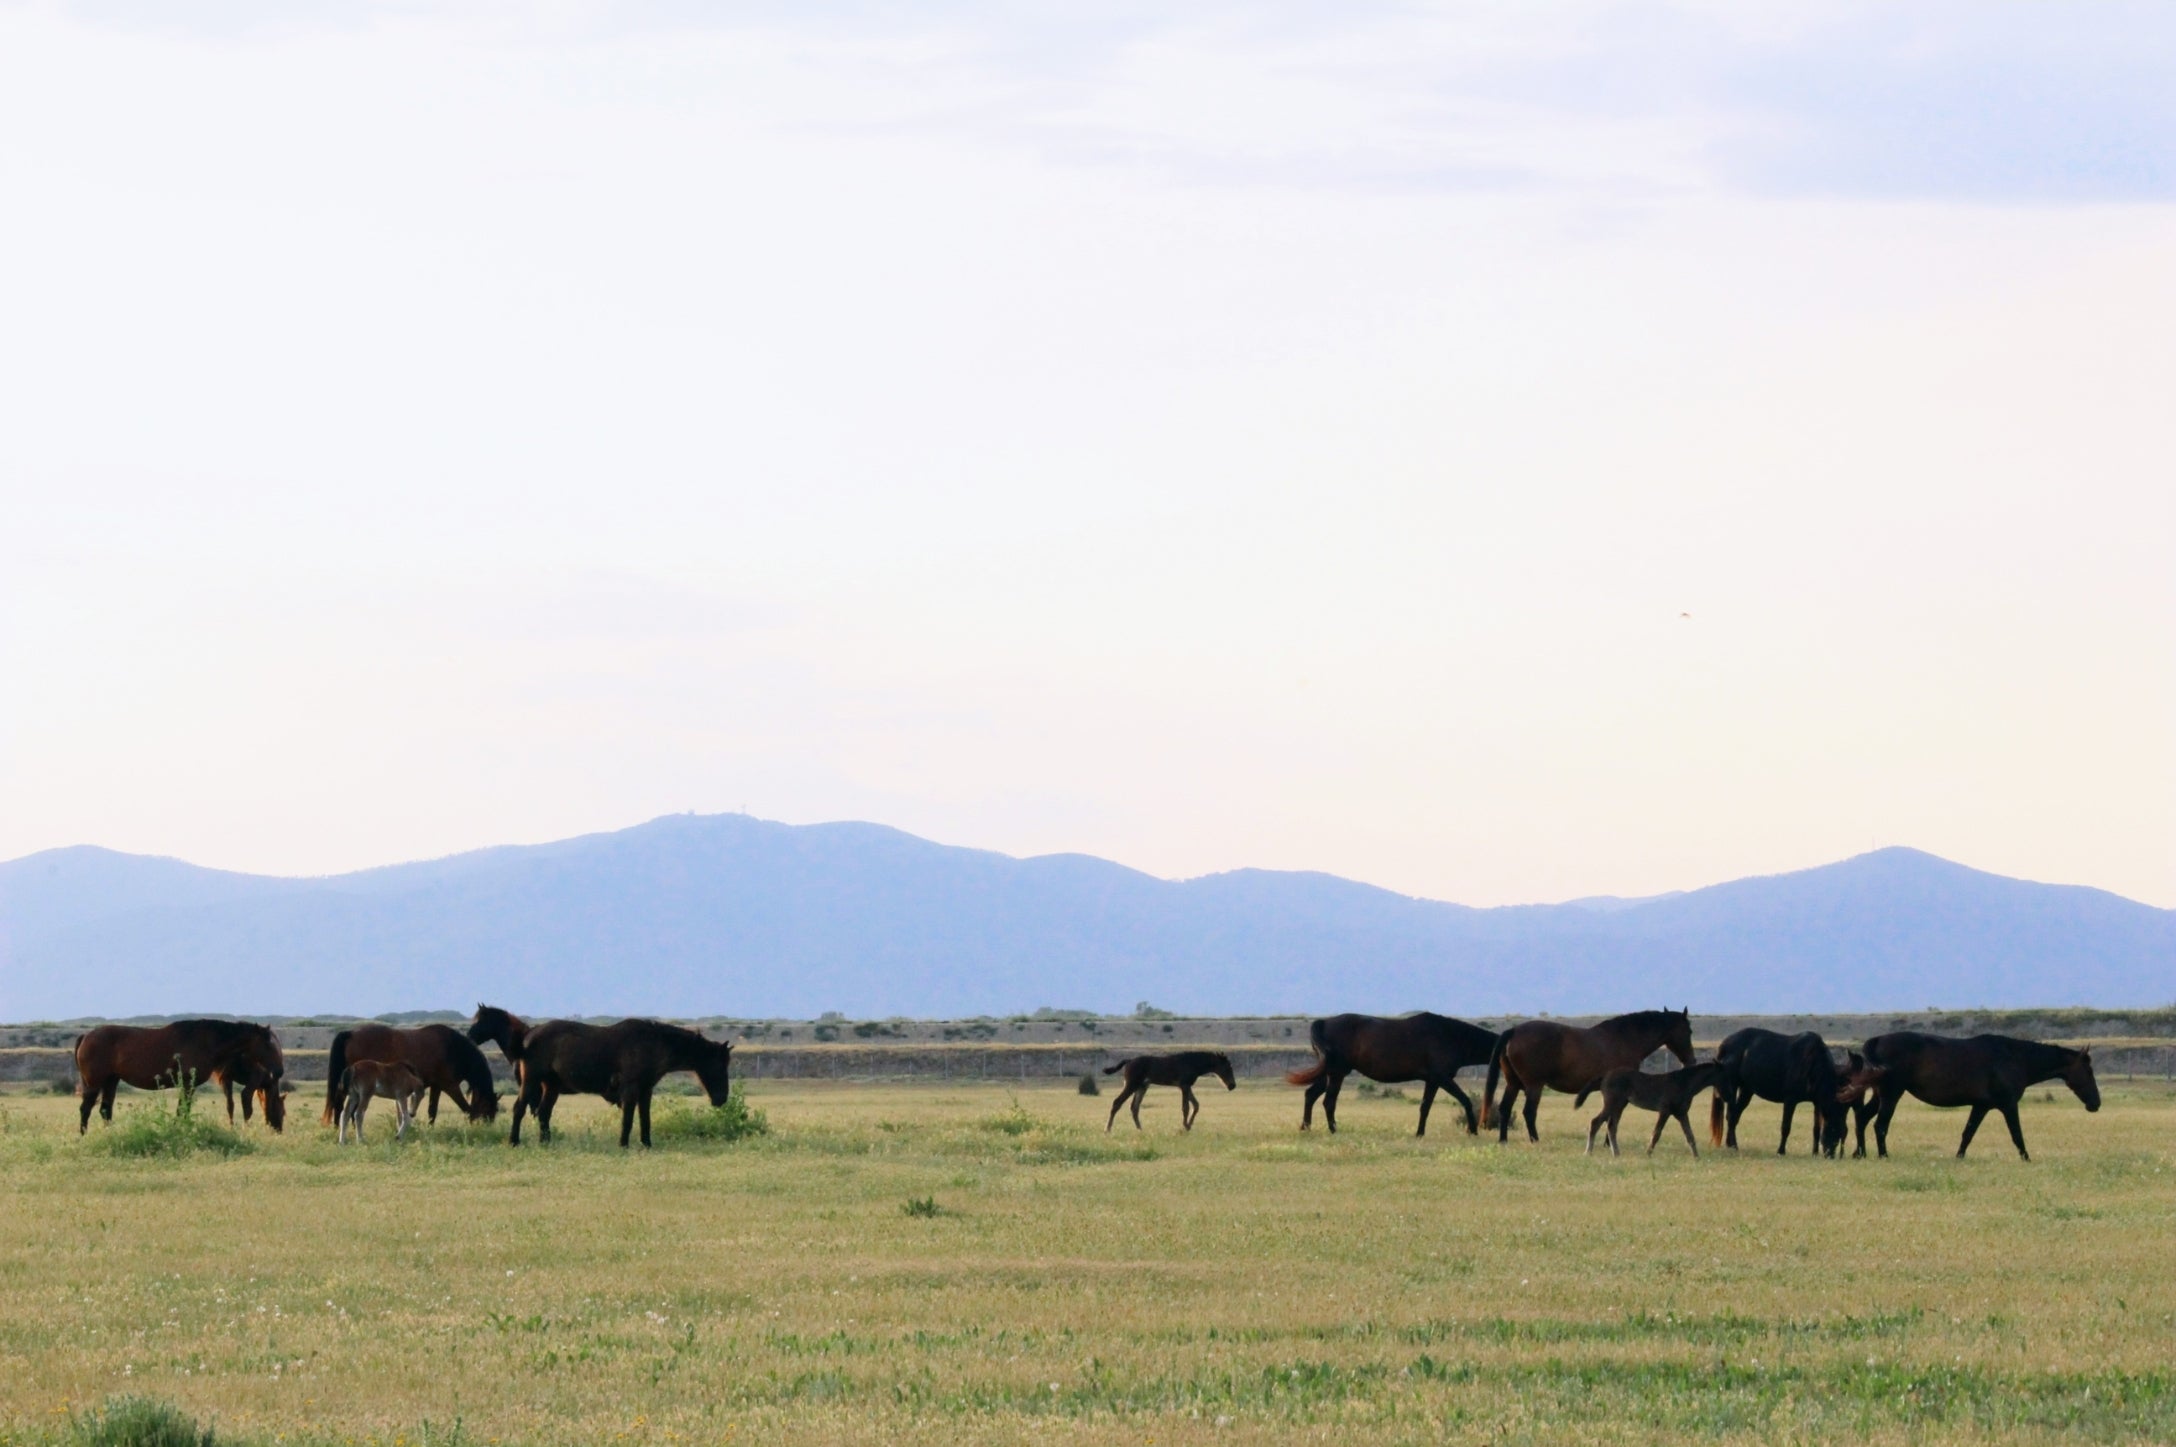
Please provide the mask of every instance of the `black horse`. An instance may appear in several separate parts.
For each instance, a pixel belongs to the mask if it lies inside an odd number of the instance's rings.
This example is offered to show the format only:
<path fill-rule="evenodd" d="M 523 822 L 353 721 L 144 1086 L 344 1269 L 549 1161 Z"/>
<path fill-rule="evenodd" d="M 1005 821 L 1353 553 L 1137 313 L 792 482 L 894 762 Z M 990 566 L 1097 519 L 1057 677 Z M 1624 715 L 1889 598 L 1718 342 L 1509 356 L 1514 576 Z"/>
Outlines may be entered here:
<path fill-rule="evenodd" d="M 1227 1054 L 1219 1051 L 1187 1051 L 1168 1054 L 1140 1056 L 1122 1060 L 1104 1069 L 1106 1075 L 1124 1072 L 1123 1087 L 1111 1106 L 1106 1126 L 1108 1133 L 1121 1106 L 1131 1099 L 1133 1123 L 1140 1129 L 1140 1105 L 1148 1085 L 1176 1086 L 1182 1093 L 1182 1128 L 1190 1131 L 1201 1106 L 1191 1087 L 1203 1074 L 1214 1074 L 1231 1090 L 1236 1088 L 1233 1066 Z"/>
<path fill-rule="evenodd" d="M 1310 1022 L 1310 1040 L 1317 1062 L 1287 1074 L 1289 1084 L 1306 1087 L 1301 1129 L 1310 1129 L 1315 1102 L 1320 1097 L 1329 1131 L 1336 1132 L 1335 1108 L 1345 1075 L 1356 1071 L 1380 1083 L 1424 1082 L 1416 1135 L 1422 1135 L 1438 1089 L 1448 1092 L 1462 1107 L 1469 1135 L 1479 1131 L 1473 1102 L 1454 1079 L 1459 1068 L 1487 1065 L 1500 1039 L 1496 1032 L 1456 1019 L 1424 1011 L 1398 1019 L 1347 1013 Z"/>
<path fill-rule="evenodd" d="M 1991 1034 L 1956 1040 L 1908 1031 L 1873 1037 L 1863 1046 L 1863 1062 L 1839 1096 L 1849 1104 L 1872 1098 L 1878 1153 L 1885 1158 L 1887 1129 L 1897 1104 L 1906 1093 L 1937 1107 L 1969 1106 L 1971 1110 L 1956 1155 L 1963 1157 L 1988 1110 L 2000 1110 L 2021 1159 L 2029 1159 L 2016 1107 L 2030 1086 L 2059 1077 L 2092 1112 L 2101 1104 L 2089 1051 Z M 1865 1155 L 1865 1113 L 1858 1116 L 1856 1157 Z"/>
<path fill-rule="evenodd" d="M 551 1115 L 561 1093 L 596 1094 L 621 1107 L 620 1146 L 626 1149 L 639 1110 L 642 1145 L 651 1145 L 650 1115 L 654 1087 L 665 1075 L 682 1070 L 695 1072 L 713 1106 L 723 1106 L 729 1095 L 730 1043 L 708 1039 L 697 1031 L 649 1019 L 629 1019 L 606 1028 L 556 1019 L 526 1031 L 520 1045 L 521 1090 L 514 1111 L 509 1144 L 518 1145 L 524 1113 L 536 1113 L 540 1143 L 549 1144 Z"/>
<path fill-rule="evenodd" d="M 1782 1104 L 1782 1120 L 1778 1154 L 1786 1154 L 1796 1105 L 1808 1102 L 1815 1111 L 1815 1149 L 1833 1159 L 1846 1138 L 1849 1109 L 1838 1097 L 1846 1081 L 1823 1038 L 1810 1031 L 1791 1036 L 1760 1028 L 1746 1028 L 1729 1035 L 1720 1045 L 1716 1059 L 1725 1069 L 1713 1097 L 1710 1115 L 1711 1142 L 1737 1150 L 1737 1125 L 1754 1097 Z"/>

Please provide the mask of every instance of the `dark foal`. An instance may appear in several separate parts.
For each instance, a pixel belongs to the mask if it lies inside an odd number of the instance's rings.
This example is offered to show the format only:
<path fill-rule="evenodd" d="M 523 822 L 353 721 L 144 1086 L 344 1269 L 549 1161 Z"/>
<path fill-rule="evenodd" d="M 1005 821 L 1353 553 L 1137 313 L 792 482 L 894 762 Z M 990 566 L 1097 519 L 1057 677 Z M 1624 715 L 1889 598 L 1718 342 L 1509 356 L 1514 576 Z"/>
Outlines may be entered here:
<path fill-rule="evenodd" d="M 1689 1120 L 1690 1107 L 1701 1091 L 1717 1084 L 1723 1078 L 1725 1066 L 1712 1060 L 1667 1073 L 1645 1073 L 1635 1067 L 1614 1069 L 1601 1081 L 1602 1111 L 1591 1121 L 1586 1150 L 1591 1155 L 1596 1134 L 1606 1123 L 1610 1152 L 1617 1156 L 1619 1119 L 1629 1103 L 1658 1114 L 1648 1150 L 1652 1154 L 1667 1123 L 1674 1118 L 1679 1123 L 1696 1159 L 1699 1151 Z"/>
<path fill-rule="evenodd" d="M 1815 1115 L 1813 1148 L 1832 1158 L 1839 1154 L 1847 1132 L 1848 1107 L 1838 1098 L 1846 1077 L 1838 1070 L 1828 1046 L 1819 1035 L 1809 1031 L 1790 1036 L 1761 1028 L 1746 1028 L 1723 1039 L 1715 1059 L 1726 1068 L 1724 1078 L 1716 1087 L 1710 1122 L 1712 1144 L 1737 1149 L 1737 1127 L 1746 1108 L 1755 1097 L 1781 1104 L 1782 1115 L 1778 1154 L 1786 1154 L 1796 1106 L 1810 1103 Z"/>
<path fill-rule="evenodd" d="M 1899 1032 L 1870 1038 L 1863 1048 L 1863 1065 L 1855 1070 L 1841 1096 L 1846 1103 L 1858 1104 L 1856 1156 L 1864 1156 L 1865 1102 L 1872 1102 L 1878 1152 L 1885 1159 L 1888 1125 L 1897 1105 L 1906 1093 L 1937 1107 L 1969 1106 L 1971 1111 L 1955 1154 L 1963 1157 L 1987 1112 L 2000 1111 L 2021 1159 L 2029 1160 L 2017 1108 L 2028 1087 L 2059 1077 L 2091 1111 L 2099 1110 L 2100 1100 L 2089 1051 L 1996 1035 L 1954 1039 L 1913 1032 Z"/>
<path fill-rule="evenodd" d="M 1121 1106 L 1131 1100 L 1133 1122 L 1140 1129 L 1140 1106 L 1148 1085 L 1177 1086 L 1182 1095 L 1182 1128 L 1189 1131 L 1201 1107 L 1191 1088 L 1202 1075 L 1213 1075 L 1222 1080 L 1228 1090 L 1235 1089 L 1234 1069 L 1226 1053 L 1210 1051 L 1188 1051 L 1161 1055 L 1146 1055 L 1120 1061 L 1104 1069 L 1106 1075 L 1124 1072 L 1123 1087 L 1112 1104 L 1106 1126 L 1108 1133 Z"/>

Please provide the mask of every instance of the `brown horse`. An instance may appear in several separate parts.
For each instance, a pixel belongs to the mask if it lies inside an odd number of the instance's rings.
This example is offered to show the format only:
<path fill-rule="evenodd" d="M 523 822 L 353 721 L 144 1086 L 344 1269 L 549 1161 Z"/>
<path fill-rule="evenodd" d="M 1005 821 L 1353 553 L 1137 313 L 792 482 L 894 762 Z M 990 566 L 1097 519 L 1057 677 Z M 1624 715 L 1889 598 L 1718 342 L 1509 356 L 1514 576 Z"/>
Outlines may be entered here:
<path fill-rule="evenodd" d="M 261 1094 L 266 1123 L 277 1133 L 284 1126 L 284 1055 L 270 1027 L 248 1022 L 193 1018 L 158 1027 L 99 1026 L 78 1037 L 74 1047 L 81 1099 L 79 1134 L 86 1128 L 94 1106 L 110 1124 L 117 1087 L 123 1082 L 141 1090 L 173 1087 L 185 1079 L 193 1085 L 216 1080 L 224 1090 L 230 1128 L 234 1117 L 234 1087 L 243 1087 L 245 1119 L 250 1095 Z"/>
<path fill-rule="evenodd" d="M 1971 1107 L 1956 1154 L 1962 1159 L 1987 1112 L 2000 1111 L 2021 1159 L 2029 1160 L 2017 1108 L 2028 1087 L 2059 1077 L 2092 1112 L 2101 1104 L 2089 1051 L 1991 1034 L 1956 1040 L 1914 1032 L 1899 1032 L 1870 1038 L 1840 1099 L 1855 1105 L 1872 1097 L 1878 1152 L 1885 1158 L 1888 1126 L 1897 1104 L 1907 1092 L 1934 1107 Z M 1857 1156 L 1864 1156 L 1865 1110 L 1857 1112 Z"/>
<path fill-rule="evenodd" d="M 1541 1089 L 1575 1094 L 1579 1106 L 1611 1070 L 1637 1067 L 1658 1048 L 1667 1048 L 1685 1067 L 1693 1064 L 1689 1010 L 1650 1010 L 1613 1017 L 1586 1028 L 1545 1020 L 1526 1021 L 1503 1033 L 1490 1057 L 1483 1101 L 1483 1121 L 1498 1127 L 1500 1141 L 1507 1139 L 1513 1106 L 1522 1090 L 1527 1094 L 1523 1114 L 1529 1139 L 1538 1141 L 1537 1116 Z M 1507 1091 L 1500 1107 L 1493 1101 L 1500 1072 Z"/>
<path fill-rule="evenodd" d="M 1473 1103 L 1455 1081 L 1459 1068 L 1487 1064 L 1499 1044 L 1497 1033 L 1463 1021 L 1425 1011 L 1395 1018 L 1343 1014 L 1310 1022 L 1310 1043 L 1317 1057 L 1315 1064 L 1287 1073 L 1287 1083 L 1304 1087 L 1302 1130 L 1310 1129 L 1315 1101 L 1321 1097 L 1326 1124 L 1334 1134 L 1336 1105 L 1345 1075 L 1356 1072 L 1380 1083 L 1424 1082 L 1416 1135 L 1422 1135 L 1438 1089 L 1448 1092 L 1462 1106 L 1469 1135 L 1477 1133 Z"/>
<path fill-rule="evenodd" d="M 540 1143 L 549 1144 L 551 1115 L 561 1093 L 597 1094 L 622 1107 L 621 1147 L 626 1149 L 639 1109 L 643 1147 L 651 1145 L 650 1117 L 653 1089 L 664 1075 L 687 1070 L 696 1074 L 713 1106 L 724 1106 L 729 1096 L 730 1043 L 708 1039 L 699 1032 L 653 1020 L 630 1018 L 607 1028 L 557 1019 L 523 1032 L 519 1062 L 522 1089 L 514 1107 L 510 1144 L 518 1146 L 524 1113 L 535 1112 Z"/>
<path fill-rule="evenodd" d="M 336 1033 L 329 1048 L 324 1124 L 330 1126 L 340 1119 L 345 1092 L 343 1077 L 349 1063 L 367 1061 L 408 1066 L 422 1080 L 429 1093 L 429 1119 L 435 1123 L 440 1093 L 450 1094 L 467 1119 L 488 1122 L 497 1118 L 499 1100 L 488 1063 L 479 1046 L 451 1027 L 436 1023 L 405 1030 L 371 1022 Z"/>
<path fill-rule="evenodd" d="M 1696 1159 L 1699 1151 L 1688 1119 L 1691 1105 L 1701 1091 L 1720 1084 L 1728 1068 L 1721 1062 L 1711 1061 L 1671 1072 L 1650 1074 L 1635 1067 L 1614 1069 L 1599 1084 L 1603 1103 L 1601 1112 L 1590 1122 L 1586 1151 L 1592 1155 L 1596 1133 L 1606 1124 L 1609 1149 L 1613 1156 L 1618 1155 L 1618 1135 L 1620 1118 L 1629 1104 L 1657 1113 L 1657 1119 L 1647 1152 L 1652 1154 L 1666 1125 L 1673 1119 L 1679 1123 Z"/>
<path fill-rule="evenodd" d="M 1191 1087 L 1203 1075 L 1211 1073 L 1223 1081 L 1229 1091 L 1236 1088 L 1233 1068 L 1227 1053 L 1211 1051 L 1188 1051 L 1169 1054 L 1140 1056 L 1120 1061 L 1104 1069 L 1104 1075 L 1124 1073 L 1123 1087 L 1111 1106 L 1106 1127 L 1108 1133 L 1121 1106 L 1131 1099 L 1133 1123 L 1140 1129 L 1140 1105 L 1148 1085 L 1175 1086 L 1182 1091 L 1182 1128 L 1189 1131 L 1201 1107 Z"/>
<path fill-rule="evenodd" d="M 342 1103 L 339 1118 L 338 1144 L 345 1145 L 349 1126 L 353 1126 L 357 1144 L 364 1143 L 364 1116 L 371 1100 L 380 1096 L 392 1098 L 396 1109 L 396 1140 L 404 1138 L 405 1130 L 412 1119 L 426 1087 L 423 1078 L 406 1063 L 361 1060 L 344 1068 L 340 1079 Z"/>

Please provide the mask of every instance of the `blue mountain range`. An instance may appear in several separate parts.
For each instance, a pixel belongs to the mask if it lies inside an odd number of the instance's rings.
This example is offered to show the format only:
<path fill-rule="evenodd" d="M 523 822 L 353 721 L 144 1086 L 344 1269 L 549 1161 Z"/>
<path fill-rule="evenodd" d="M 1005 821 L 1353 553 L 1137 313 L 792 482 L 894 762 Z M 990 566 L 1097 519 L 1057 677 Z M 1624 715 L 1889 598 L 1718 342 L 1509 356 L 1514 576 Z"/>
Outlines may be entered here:
<path fill-rule="evenodd" d="M 681 815 L 606 834 L 311 879 L 252 876 L 81 846 L 0 863 L 0 1020 L 195 1012 L 277 1015 L 464 1007 L 481 998 L 535 1014 L 962 1017 L 1061 1006 L 1123 1013 L 1143 999 L 1185 1014 L 1250 1014 L 1430 1008 L 1453 1014 L 1588 1013 L 1668 1005 L 1708 1013 L 1845 1012 L 2007 1006 L 2153 1006 L 2176 999 L 2176 914 L 2101 891 L 2004 879 L 1906 848 L 1886 849 L 1819 868 L 1644 899 L 1478 909 L 1406 896 L 1324 874 L 1244 870 L 1172 882 L 1082 854 L 1025 858 L 941 845 L 865 822 L 791 826 L 738 815 Z"/>

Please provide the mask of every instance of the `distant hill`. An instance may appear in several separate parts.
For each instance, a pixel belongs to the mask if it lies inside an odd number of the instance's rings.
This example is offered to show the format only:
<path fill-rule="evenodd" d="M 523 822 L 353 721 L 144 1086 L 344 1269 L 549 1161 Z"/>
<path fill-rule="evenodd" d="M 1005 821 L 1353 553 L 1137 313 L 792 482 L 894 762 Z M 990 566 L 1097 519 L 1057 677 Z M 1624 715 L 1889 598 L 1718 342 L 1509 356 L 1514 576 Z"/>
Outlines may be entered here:
<path fill-rule="evenodd" d="M 1821 868 L 1645 899 L 1479 909 L 1412 898 L 1323 874 L 1244 870 L 1174 883 L 1084 855 L 1017 858 L 942 845 L 870 823 L 789 826 L 733 815 L 672 816 L 618 832 L 314 879 L 254 877 L 84 846 L 0 863 L 0 1020 L 191 1011 L 275 1014 L 389 1011 L 494 1000 L 532 1013 L 966 1016 L 1060 1005 L 1123 1012 L 1139 1001 L 1202 1015 L 1434 1008 L 1451 1013 L 1592 1012 L 1670 1004 L 1707 1012 L 1828 1012 L 2040 1005 L 2147 1006 L 2176 999 L 2176 914 L 2096 890 L 2008 880 L 1907 849 L 1887 849 Z"/>

